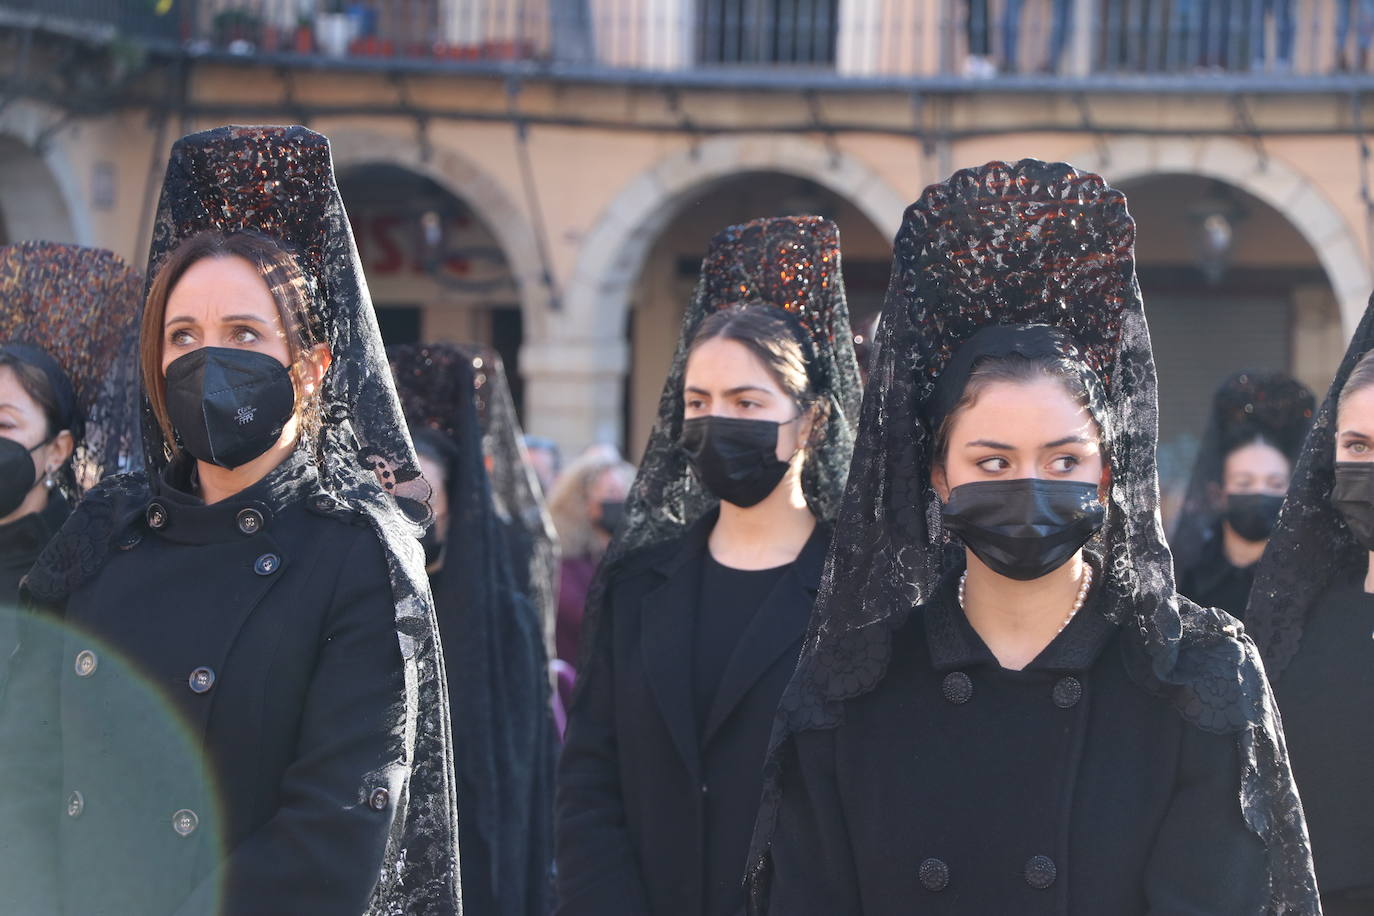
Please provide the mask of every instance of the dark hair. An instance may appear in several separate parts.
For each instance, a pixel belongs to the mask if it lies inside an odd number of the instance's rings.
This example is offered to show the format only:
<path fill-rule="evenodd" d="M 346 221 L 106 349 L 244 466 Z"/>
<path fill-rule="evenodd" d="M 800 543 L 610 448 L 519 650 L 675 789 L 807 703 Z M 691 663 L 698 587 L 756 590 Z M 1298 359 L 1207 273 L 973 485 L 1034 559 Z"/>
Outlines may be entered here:
<path fill-rule="evenodd" d="M 1374 386 L 1374 349 L 1363 355 L 1356 363 L 1340 392 L 1337 403 L 1337 415 L 1344 406 L 1346 398 L 1364 389 Z"/>
<path fill-rule="evenodd" d="M 744 345 L 762 364 L 782 390 L 803 413 L 814 406 L 818 408 L 811 426 L 811 438 L 806 444 L 807 448 L 814 447 L 822 436 L 828 411 L 824 401 L 819 397 L 811 380 L 809 360 L 803 343 L 804 333 L 794 319 L 782 309 L 759 302 L 739 302 L 724 307 L 708 315 L 699 325 L 688 347 L 689 358 L 705 342 L 716 339 L 731 340 Z"/>
<path fill-rule="evenodd" d="M 12 370 L 26 394 L 38 405 L 44 416 L 46 424 L 45 438 L 50 438 L 60 432 L 62 427 L 61 406 L 57 395 L 46 373 L 40 368 L 25 361 L 15 354 L 0 352 L 0 368 L 8 368 Z"/>
<path fill-rule="evenodd" d="M 151 284 L 140 327 L 140 351 L 141 373 L 145 391 L 170 453 L 175 451 L 175 434 L 166 408 L 165 379 L 162 369 L 163 334 L 167 303 L 173 289 L 191 266 L 206 259 L 239 258 L 254 267 L 271 293 L 287 335 L 288 347 L 293 362 L 321 341 L 311 314 L 312 299 L 306 278 L 293 255 L 272 238 L 253 232 L 226 233 L 207 231 L 185 239 L 170 253 Z M 318 402 L 299 405 L 298 409 L 307 428 L 318 423 Z"/>
<path fill-rule="evenodd" d="M 1091 401 L 1081 368 L 1076 362 L 1066 357 L 1028 357 L 1013 353 L 998 357 L 986 357 L 974 364 L 962 395 L 941 421 L 935 435 L 934 463 L 938 466 L 944 463 L 954 422 L 960 413 L 973 405 L 984 390 L 993 383 L 1027 384 L 1045 378 L 1059 381 L 1068 395 L 1081 407 L 1090 408 Z"/>

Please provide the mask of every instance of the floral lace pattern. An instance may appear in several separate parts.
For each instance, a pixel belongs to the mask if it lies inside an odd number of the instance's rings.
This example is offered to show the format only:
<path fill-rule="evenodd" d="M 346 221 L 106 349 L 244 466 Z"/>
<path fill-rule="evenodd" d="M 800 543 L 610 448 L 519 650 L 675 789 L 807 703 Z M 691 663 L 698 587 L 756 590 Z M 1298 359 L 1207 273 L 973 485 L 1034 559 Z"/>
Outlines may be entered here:
<path fill-rule="evenodd" d="M 963 562 L 940 526 L 940 502 L 929 481 L 934 435 L 921 418 L 941 372 L 964 341 L 988 324 L 1048 324 L 1065 329 L 1077 345 L 1071 353 L 1097 376 L 1090 406 L 1108 444 L 1112 473 L 1105 526 L 1088 546 L 1103 568 L 1097 611 L 1127 628 L 1140 662 L 1130 668 L 1142 685 L 1168 697 L 1182 716 L 1199 727 L 1236 734 L 1247 776 L 1239 796 L 1247 820 L 1266 843 L 1270 856 L 1271 913 L 1318 913 L 1310 850 L 1273 703 L 1253 648 L 1230 618 L 1198 608 L 1175 594 L 1171 558 L 1159 522 L 1156 466 L 1157 388 L 1149 336 L 1134 270 L 1134 226 L 1124 196 L 1095 175 L 1061 164 L 1024 160 L 964 170 L 928 190 L 908 209 L 896 239 L 894 264 L 836 535 L 799 665 L 782 703 L 765 767 L 765 790 L 750 863 L 750 911 L 766 912 L 770 874 L 769 847 L 797 731 L 840 726 L 846 701 L 878 684 L 885 673 L 893 633 L 916 605 L 931 599 L 943 576 Z"/>

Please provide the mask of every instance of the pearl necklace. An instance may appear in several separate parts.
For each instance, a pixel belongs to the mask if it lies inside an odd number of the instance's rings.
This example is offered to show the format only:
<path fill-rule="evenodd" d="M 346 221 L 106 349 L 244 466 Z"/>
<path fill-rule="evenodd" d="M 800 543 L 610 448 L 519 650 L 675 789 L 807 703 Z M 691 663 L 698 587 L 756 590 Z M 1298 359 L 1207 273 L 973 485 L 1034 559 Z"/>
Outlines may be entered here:
<path fill-rule="evenodd" d="M 1084 563 L 1084 576 L 1074 603 L 1063 622 L 1058 629 L 1056 635 L 1063 632 L 1085 603 L 1092 584 L 1094 574 L 1092 566 Z M 961 608 L 965 608 L 965 594 L 967 570 L 961 576 L 958 588 L 958 601 Z"/>

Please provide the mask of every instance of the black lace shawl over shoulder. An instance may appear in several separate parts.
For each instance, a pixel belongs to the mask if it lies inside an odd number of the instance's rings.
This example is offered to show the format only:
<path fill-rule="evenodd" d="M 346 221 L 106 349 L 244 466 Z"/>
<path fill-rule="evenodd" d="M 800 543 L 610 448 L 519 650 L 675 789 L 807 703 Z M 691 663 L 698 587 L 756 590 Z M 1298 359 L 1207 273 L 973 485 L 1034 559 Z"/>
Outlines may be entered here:
<path fill-rule="evenodd" d="M 542 619 L 520 586 L 500 515 L 494 504 L 477 401 L 485 386 L 474 383 L 479 367 L 468 349 L 450 344 L 398 345 L 387 350 L 401 401 L 412 430 L 436 432 L 444 445 L 448 514 L 443 567 L 430 578 L 447 660 L 450 696 L 463 699 L 452 718 L 460 807 L 464 893 L 470 912 L 494 915 L 529 916 L 548 913 L 551 882 L 554 765 L 557 751 Z"/>
<path fill-rule="evenodd" d="M 1329 499 L 1334 485 L 1335 441 L 1339 396 L 1359 360 L 1374 347 L 1374 297 L 1355 332 L 1299 454 L 1283 509 L 1257 570 L 1245 624 L 1260 648 L 1270 678 L 1278 682 L 1300 647 L 1305 623 L 1318 598 L 1342 572 L 1364 568 L 1368 552 L 1358 543 Z"/>
<path fill-rule="evenodd" d="M 428 496 L 394 389 L 372 305 L 335 178 L 327 138 L 302 127 L 233 127 L 187 135 L 173 146 L 157 212 L 148 266 L 149 280 L 181 241 L 202 231 L 253 231 L 272 236 L 296 256 L 313 291 L 311 319 L 332 350 L 333 362 L 321 390 L 321 428 L 303 444 L 325 490 L 348 517 L 362 516 L 378 537 L 386 556 L 395 607 L 395 630 L 405 663 L 409 777 L 368 914 L 376 916 L 404 913 L 461 914 L 457 857 L 456 796 L 444 663 L 418 535 L 429 517 Z M 44 553 L 27 582 L 29 595 L 39 604 L 58 603 L 100 571 L 114 538 L 148 498 L 148 480 L 163 472 L 169 457 L 145 396 L 143 403 L 144 474 L 110 477 L 88 494 Z"/>
<path fill-rule="evenodd" d="M 560 553 L 555 528 L 528 457 L 519 420 L 503 361 L 493 349 L 478 344 L 455 344 L 471 363 L 476 407 L 495 509 L 510 549 L 512 568 L 518 587 L 539 613 L 547 656 L 554 657 L 558 581 Z"/>
<path fill-rule="evenodd" d="M 1120 620 L 1138 649 L 1141 685 L 1169 698 L 1182 716 L 1201 729 L 1236 735 L 1242 763 L 1236 793 L 1247 823 L 1266 843 L 1270 862 L 1270 911 L 1281 915 L 1319 912 L 1306 830 L 1271 692 L 1253 645 L 1231 617 L 1198 607 L 1175 593 L 1171 561 L 1159 520 L 1156 464 L 1157 388 L 1150 342 L 1134 268 L 1134 226 L 1123 195 L 1096 176 L 1064 164 L 1025 160 L 964 170 L 929 188 L 908 210 L 895 241 L 895 259 L 863 405 L 851 471 L 818 599 L 796 673 L 783 699 L 765 767 L 765 790 L 749 864 L 751 910 L 766 911 L 770 876 L 769 848 L 782 793 L 787 791 L 787 745 L 800 730 L 834 728 L 843 722 L 845 701 L 875 689 L 885 675 L 894 633 L 915 607 L 930 598 L 945 571 L 961 561 L 941 528 L 941 505 L 929 479 L 933 437 L 920 418 L 943 369 L 962 342 L 984 325 L 1047 324 L 1063 328 L 1078 345 L 1070 353 L 1100 379 L 1092 408 L 1107 441 L 1112 473 L 1106 525 L 1089 547 L 1105 564 L 1103 609 Z"/>
<path fill-rule="evenodd" d="M 581 671 L 591 661 L 605 604 L 607 573 L 620 559 L 643 548 L 678 539 L 695 522 L 718 504 L 699 483 L 677 443 L 682 429 L 684 405 L 683 385 L 689 346 L 701 322 L 713 312 L 740 303 L 786 310 L 803 328 L 812 388 L 830 407 L 822 441 L 812 449 L 802 472 L 804 494 L 814 515 L 825 521 L 833 520 L 839 504 L 852 450 L 852 425 L 862 394 L 842 278 L 838 228 L 830 221 L 813 215 L 761 219 L 724 229 L 710 242 L 693 299 L 685 311 L 674 359 L 661 394 L 657 418 L 626 503 L 626 515 L 590 586 L 583 627 Z"/>

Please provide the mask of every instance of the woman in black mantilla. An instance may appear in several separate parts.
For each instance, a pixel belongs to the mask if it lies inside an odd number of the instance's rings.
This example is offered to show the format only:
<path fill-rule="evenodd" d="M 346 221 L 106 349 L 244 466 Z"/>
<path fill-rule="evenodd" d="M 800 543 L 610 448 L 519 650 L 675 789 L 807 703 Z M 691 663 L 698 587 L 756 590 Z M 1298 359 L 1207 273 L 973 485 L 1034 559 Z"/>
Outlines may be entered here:
<path fill-rule="evenodd" d="M 143 277 L 110 251 L 48 242 L 24 242 L 0 248 L 0 616 L 0 660 L 7 659 L 13 648 L 12 616 L 3 612 L 17 603 L 19 583 L 70 512 L 70 499 L 134 455 L 137 438 L 137 378 L 128 368 L 142 295 Z M 79 486 L 75 468 L 80 466 L 85 487 Z"/>
<path fill-rule="evenodd" d="M 466 909 L 485 916 L 547 916 L 550 906 L 552 851 L 553 775 L 556 747 L 543 625 L 540 615 L 519 587 L 502 522 L 495 509 L 485 464 L 474 374 L 486 361 L 453 344 L 401 345 L 388 350 L 399 393 L 425 477 L 433 488 L 434 523 L 424 538 L 428 571 L 446 659 L 460 811 L 460 855 Z"/>
<path fill-rule="evenodd" d="M 302 128 L 230 127 L 187 136 L 174 145 L 155 226 L 141 336 L 146 474 L 112 477 L 88 494 L 25 580 L 30 607 L 0 722 L 0 761 L 8 784 L 26 787 L 1 801 L 0 876 L 9 913 L 54 913 L 94 907 L 120 914 L 457 914 L 458 910 L 454 792 L 444 672 L 417 534 L 429 511 L 334 178 L 326 138 Z"/>
<path fill-rule="evenodd" d="M 1253 646 L 1230 618 L 1177 597 L 1157 513 L 1155 373 L 1133 263 L 1134 227 L 1121 194 L 1067 165 L 1025 160 L 962 171 L 926 192 L 905 214 L 838 531 L 798 669 L 780 706 L 750 869 L 754 911 L 775 914 L 1241 914 L 1318 912 L 1306 834 L 1272 701 Z"/>
<path fill-rule="evenodd" d="M 1315 398 L 1304 385 L 1280 371 L 1246 370 L 1227 379 L 1215 393 L 1211 416 L 1170 544 L 1179 592 L 1202 606 L 1217 607 L 1243 619 L 1258 562 L 1279 515 L 1293 467 L 1315 411 Z"/>
<path fill-rule="evenodd" d="M 546 654 L 552 658 L 556 617 L 559 550 L 554 525 L 529 457 L 503 362 L 493 349 L 478 344 L 454 344 L 471 361 L 475 403 L 494 508 L 507 549 L 517 588 L 535 608 L 543 630 Z"/>
<path fill-rule="evenodd" d="M 1374 699 L 1374 520 L 1374 307 L 1372 303 L 1355 333 L 1300 454 L 1282 513 L 1256 574 L 1245 624 L 1259 646 L 1282 713 L 1296 777 L 1303 794 L 1325 914 L 1329 916 L 1369 916 L 1374 913 L 1374 789 L 1369 768 L 1374 756 L 1374 722 L 1369 715 Z"/>
<path fill-rule="evenodd" d="M 622 914 L 733 916 L 744 911 L 743 875 L 771 721 L 800 649 L 850 452 L 849 420 L 856 405 L 858 380 L 841 280 L 837 229 L 823 218 L 764 219 L 725 230 L 711 242 L 660 403 L 659 416 L 615 537 L 590 591 L 579 677 L 558 776 L 557 877 L 560 916 Z"/>

